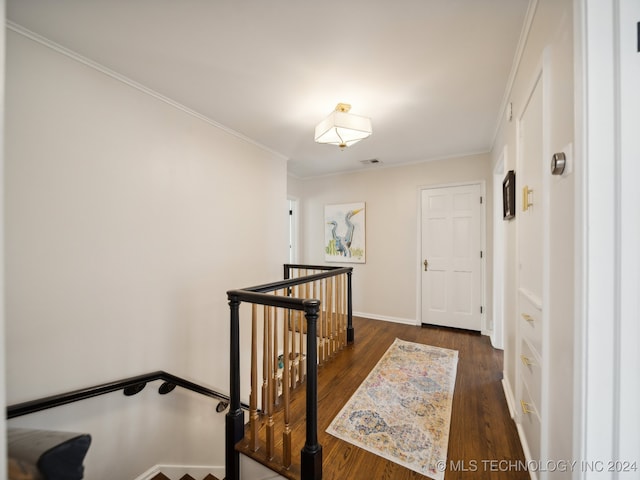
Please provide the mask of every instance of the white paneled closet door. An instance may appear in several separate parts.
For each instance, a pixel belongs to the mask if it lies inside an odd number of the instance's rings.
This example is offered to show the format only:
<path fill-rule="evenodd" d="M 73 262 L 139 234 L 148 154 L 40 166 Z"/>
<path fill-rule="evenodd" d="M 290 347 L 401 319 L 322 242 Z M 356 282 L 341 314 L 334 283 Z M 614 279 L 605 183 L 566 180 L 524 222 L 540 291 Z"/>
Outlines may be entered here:
<path fill-rule="evenodd" d="M 546 256 L 544 239 L 548 228 L 546 220 L 545 201 L 547 194 L 543 173 L 543 168 L 549 163 L 544 161 L 545 116 L 544 111 L 544 78 L 542 70 L 534 82 L 527 102 L 518 118 L 517 130 L 518 140 L 518 163 L 516 171 L 517 235 L 517 341 L 516 346 L 517 362 L 516 393 L 518 404 L 517 420 L 525 453 L 529 460 L 541 460 L 544 456 L 546 375 L 545 340 L 545 262 Z"/>

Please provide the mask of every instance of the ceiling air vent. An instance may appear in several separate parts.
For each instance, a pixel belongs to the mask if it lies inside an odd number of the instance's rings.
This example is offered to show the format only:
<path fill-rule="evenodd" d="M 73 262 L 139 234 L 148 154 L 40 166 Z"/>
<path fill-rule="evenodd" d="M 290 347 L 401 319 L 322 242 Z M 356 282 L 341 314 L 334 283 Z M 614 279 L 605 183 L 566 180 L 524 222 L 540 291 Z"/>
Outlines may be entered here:
<path fill-rule="evenodd" d="M 381 165 L 382 163 L 380 160 L 376 159 L 370 159 L 366 160 L 361 160 L 360 162 L 364 165 Z"/>

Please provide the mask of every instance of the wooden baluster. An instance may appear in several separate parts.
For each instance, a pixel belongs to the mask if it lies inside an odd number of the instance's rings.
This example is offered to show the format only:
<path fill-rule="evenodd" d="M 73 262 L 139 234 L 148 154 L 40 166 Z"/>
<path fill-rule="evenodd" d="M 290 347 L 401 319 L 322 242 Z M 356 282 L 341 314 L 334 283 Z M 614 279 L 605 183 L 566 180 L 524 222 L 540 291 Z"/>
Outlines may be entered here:
<path fill-rule="evenodd" d="M 266 306 L 265 307 L 265 316 L 267 320 L 267 330 L 264 335 L 268 338 L 266 355 L 267 359 L 266 366 L 267 375 L 268 375 L 266 410 L 267 415 L 266 434 L 266 451 L 268 459 L 272 459 L 274 455 L 274 430 L 273 407 L 273 381 L 271 377 L 271 373 L 273 368 L 272 364 L 273 356 L 273 330 L 271 308 Z"/>
<path fill-rule="evenodd" d="M 341 322 L 340 313 L 340 304 L 341 298 L 340 294 L 339 277 L 334 277 L 335 299 L 335 326 L 334 353 L 338 353 L 340 346 L 340 320 Z"/>
<path fill-rule="evenodd" d="M 258 378 L 257 357 L 257 304 L 252 304 L 252 324 L 251 347 L 251 382 L 250 405 L 250 413 L 249 418 L 250 422 L 249 437 L 251 451 L 258 451 L 258 431 L 259 425 L 257 407 Z"/>
<path fill-rule="evenodd" d="M 263 310 L 263 332 L 262 371 L 262 381 L 263 379 L 261 401 L 262 405 L 262 412 L 267 412 L 268 386 L 268 374 L 269 370 L 268 365 L 268 354 L 267 356 L 268 348 L 268 327 L 266 311 L 267 310 L 266 305 Z"/>
<path fill-rule="evenodd" d="M 319 286 L 318 291 L 320 303 L 318 326 L 319 350 L 319 356 L 321 365 L 326 361 L 324 340 L 326 333 L 326 316 L 323 311 L 324 303 L 324 278 L 318 282 Z"/>
<path fill-rule="evenodd" d="M 348 318 L 348 305 L 347 307 L 348 302 L 347 279 L 347 275 L 343 273 L 342 279 L 343 277 L 343 307 L 344 329 L 344 334 L 343 345 L 346 346 L 347 344 L 347 340 Z"/>
<path fill-rule="evenodd" d="M 317 328 L 318 342 L 317 346 L 318 348 L 318 352 L 317 354 L 319 365 L 323 365 L 324 359 L 322 353 L 322 344 L 321 340 L 323 335 L 322 322 L 322 314 L 321 310 L 317 313 L 319 314 Z M 313 298 L 320 299 L 321 293 L 321 281 L 317 281 L 313 282 Z"/>
<path fill-rule="evenodd" d="M 279 395 L 279 388 L 278 367 L 278 354 L 279 356 L 278 341 L 279 338 L 278 333 L 278 310 L 276 307 L 272 307 L 273 323 L 273 343 L 274 341 L 273 350 L 272 366 L 273 392 L 273 402 L 275 406 L 278 406 L 280 402 Z M 277 291 L 273 293 L 277 296 Z"/>
<path fill-rule="evenodd" d="M 296 349 L 295 335 L 296 317 L 296 310 L 289 310 L 289 323 L 288 327 L 291 337 L 291 349 L 290 358 L 292 361 L 294 357 L 295 359 Z M 295 388 L 295 374 L 293 362 L 290 362 L 290 385 L 292 389 Z M 291 287 L 291 296 L 296 299 L 297 293 L 297 287 Z"/>
<path fill-rule="evenodd" d="M 298 338 L 300 350 L 300 355 L 298 358 L 298 382 L 301 386 L 303 381 L 304 383 L 305 373 L 304 366 L 303 362 L 302 357 L 305 351 L 304 339 L 307 327 L 307 323 L 301 311 L 298 311 L 298 330 L 300 333 Z M 300 298 L 306 298 L 306 285 L 300 285 Z M 304 277 L 304 270 L 302 267 L 300 270 L 300 278 Z"/>
<path fill-rule="evenodd" d="M 334 277 L 330 277 L 327 281 L 327 302 L 328 324 L 328 354 L 330 357 L 333 356 L 333 349 L 334 327 L 334 318 L 333 291 Z"/>
<path fill-rule="evenodd" d="M 324 298 L 325 302 L 324 306 L 325 334 L 323 341 L 325 346 L 325 355 L 328 359 L 330 356 L 329 346 L 330 332 L 330 321 L 331 317 L 330 310 L 330 300 L 329 287 L 330 281 L 328 278 L 324 280 Z"/>
<path fill-rule="evenodd" d="M 342 305 L 343 299 L 342 282 L 342 278 L 340 275 L 336 277 L 336 286 L 338 298 L 337 306 L 338 318 L 338 323 L 339 327 L 337 339 L 337 351 L 342 350 L 343 325 L 343 314 Z"/>
<path fill-rule="evenodd" d="M 344 326 L 344 346 L 346 346 L 348 342 L 348 289 L 347 287 L 348 281 L 346 273 L 343 276 L 343 287 L 344 297 L 343 304 Z"/>
<path fill-rule="evenodd" d="M 299 384 L 302 384 L 305 380 L 305 372 L 306 374 L 303 358 L 305 354 L 305 344 L 304 340 L 306 331 L 306 321 L 302 312 L 298 310 L 299 316 L 299 351 L 298 366 Z M 300 298 L 306 298 L 307 292 L 307 288 L 306 284 L 300 285 Z M 306 270 L 301 268 L 300 273 L 300 277 L 304 277 Z"/>
<path fill-rule="evenodd" d="M 308 294 L 307 299 L 312 299 L 316 298 L 315 291 L 315 282 L 309 282 L 308 285 Z M 316 272 L 313 270 L 309 271 L 308 270 L 308 275 L 312 275 Z M 318 358 L 318 351 L 316 351 L 316 358 Z M 308 325 L 306 329 L 307 335 L 308 333 Z M 317 324 L 316 326 L 316 331 L 317 329 Z M 316 344 L 317 346 L 317 342 L 316 340 Z"/>
<path fill-rule="evenodd" d="M 340 277 L 336 275 L 335 279 L 336 299 L 336 333 L 335 350 L 337 353 L 340 349 L 341 337 L 341 320 L 342 322 L 341 313 L 341 302 Z"/>
<path fill-rule="evenodd" d="M 292 361 L 295 356 L 295 350 L 296 346 L 295 337 L 295 332 L 292 328 L 295 324 L 295 311 L 289 310 L 288 315 L 289 322 L 289 326 L 288 330 L 290 337 L 290 346 L 288 354 L 289 366 L 289 388 L 291 389 L 295 388 L 295 375 L 294 366 Z"/>
<path fill-rule="evenodd" d="M 342 296 L 341 287 L 340 276 L 335 276 L 336 300 L 336 337 L 335 348 L 336 352 L 340 350 L 341 346 L 342 323 L 341 308 Z"/>
<path fill-rule="evenodd" d="M 306 369 L 304 357 L 305 353 L 305 344 L 304 340 L 305 336 L 306 322 L 303 312 L 297 310 L 299 322 L 299 334 L 298 338 L 299 342 L 299 353 L 297 371 L 298 369 L 299 384 L 302 384 L 305 380 L 306 373 Z"/>
<path fill-rule="evenodd" d="M 297 342 L 298 328 L 300 312 L 295 309 L 292 313 L 292 319 L 291 332 L 292 336 L 291 379 L 292 388 L 296 388 L 298 381 L 298 364 L 296 359 L 298 354 L 297 348 L 298 350 L 299 343 Z M 295 293 L 294 297 L 297 298 L 299 297 L 299 287 L 297 284 L 294 288 Z"/>
<path fill-rule="evenodd" d="M 291 464 L 291 439 L 290 416 L 290 358 L 290 330 L 287 328 L 283 328 L 283 358 L 282 381 L 282 392 L 284 407 L 284 419 L 283 442 L 283 467 L 288 468 Z M 285 316 L 287 316 L 290 311 L 285 311 Z"/>
<path fill-rule="evenodd" d="M 336 326 L 335 349 L 336 352 L 340 350 L 341 336 L 341 309 L 340 311 L 341 302 L 340 277 L 336 275 L 335 280 L 335 290 L 336 298 L 335 302 L 336 314 Z"/>
<path fill-rule="evenodd" d="M 346 343 L 346 328 L 345 305 L 345 281 L 344 274 L 339 276 L 340 292 L 340 351 Z"/>
<path fill-rule="evenodd" d="M 322 340 L 323 342 L 325 359 L 329 360 L 329 349 L 330 327 L 329 297 L 328 293 L 328 289 L 329 279 L 323 279 L 323 292 L 322 297 L 324 305 L 323 306 L 324 313 L 323 317 L 324 323 L 324 335 Z"/>

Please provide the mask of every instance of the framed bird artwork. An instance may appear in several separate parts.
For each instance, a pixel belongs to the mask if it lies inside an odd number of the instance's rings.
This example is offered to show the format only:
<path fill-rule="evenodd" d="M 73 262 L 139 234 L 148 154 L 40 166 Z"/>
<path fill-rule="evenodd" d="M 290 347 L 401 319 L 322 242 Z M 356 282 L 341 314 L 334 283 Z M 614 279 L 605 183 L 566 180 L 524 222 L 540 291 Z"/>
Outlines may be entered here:
<path fill-rule="evenodd" d="M 366 232 L 365 225 L 365 202 L 333 205 L 325 205 L 325 261 L 330 262 L 357 263 L 366 263 L 366 245 L 365 238 Z"/>

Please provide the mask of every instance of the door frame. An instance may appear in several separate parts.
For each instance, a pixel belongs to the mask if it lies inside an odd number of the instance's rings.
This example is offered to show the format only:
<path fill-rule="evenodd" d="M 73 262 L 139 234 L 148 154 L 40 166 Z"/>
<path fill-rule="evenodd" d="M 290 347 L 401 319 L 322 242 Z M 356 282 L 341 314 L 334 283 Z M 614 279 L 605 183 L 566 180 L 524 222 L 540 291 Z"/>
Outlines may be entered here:
<path fill-rule="evenodd" d="M 505 307 L 505 236 L 506 232 L 503 218 L 502 189 L 502 183 L 505 175 L 508 162 L 508 148 L 506 144 L 493 171 L 493 212 L 492 253 L 492 317 L 492 323 L 486 327 L 491 333 L 491 343 L 494 348 L 504 350 L 504 329 Z"/>
<path fill-rule="evenodd" d="M 636 402 L 640 396 L 640 382 L 637 371 L 640 360 L 637 345 L 640 328 L 637 321 L 640 308 L 637 301 L 637 287 L 640 276 L 640 254 L 636 248 L 640 239 L 640 217 L 636 214 L 640 193 L 636 185 L 638 176 L 637 153 L 640 149 L 640 141 L 634 128 L 640 119 L 639 102 L 635 87 L 640 74 L 638 70 L 635 31 L 640 15 L 637 0 L 617 0 L 613 2 L 599 2 L 595 0 L 574 0 L 575 84 L 576 111 L 575 128 L 576 187 L 576 240 L 574 410 L 573 459 L 634 459 L 640 445 L 640 432 L 636 427 L 640 418 Z M 585 469 L 572 475 L 577 480 L 592 478 Z M 620 478 L 618 471 L 599 474 L 602 479 Z"/>
<path fill-rule="evenodd" d="M 488 311 L 486 293 L 486 263 L 487 259 L 486 238 L 486 209 L 487 203 L 486 184 L 486 180 L 472 180 L 468 181 L 441 184 L 421 185 L 417 187 L 417 216 L 416 220 L 417 230 L 416 253 L 415 263 L 416 265 L 416 317 L 417 321 L 416 325 L 422 325 L 422 265 L 421 261 L 422 247 L 422 204 L 421 206 L 422 192 L 426 190 L 474 185 L 479 185 L 481 195 L 483 199 L 480 210 L 480 229 L 481 247 L 483 254 L 481 261 L 480 272 L 481 290 L 480 294 L 483 307 L 483 311 L 481 314 L 481 335 L 490 335 L 491 333 L 487 327 L 487 313 Z"/>
<path fill-rule="evenodd" d="M 297 197 L 287 196 L 287 204 L 289 213 L 288 220 L 289 234 L 288 263 L 299 263 L 299 218 L 299 200 Z"/>

